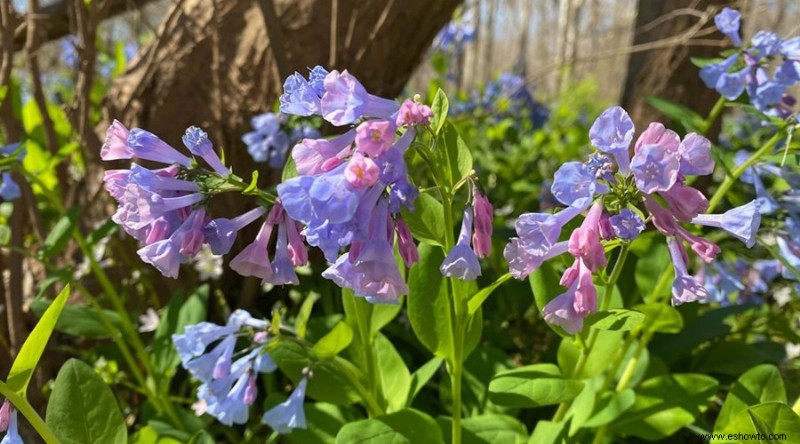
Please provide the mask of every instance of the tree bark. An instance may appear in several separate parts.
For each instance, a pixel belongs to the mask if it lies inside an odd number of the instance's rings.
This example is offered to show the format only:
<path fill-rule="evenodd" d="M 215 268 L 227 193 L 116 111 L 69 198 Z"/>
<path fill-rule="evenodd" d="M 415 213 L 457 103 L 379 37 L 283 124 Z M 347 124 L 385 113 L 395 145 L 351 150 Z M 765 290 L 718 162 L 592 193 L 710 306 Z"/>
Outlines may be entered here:
<path fill-rule="evenodd" d="M 686 45 L 684 41 L 668 47 L 633 53 L 629 59 L 628 70 L 622 101 L 623 107 L 628 111 L 638 128 L 644 129 L 649 122 L 663 119 L 663 116 L 646 102 L 646 96 L 656 96 L 688 107 L 702 116 L 708 114 L 718 98 L 718 93 L 706 87 L 699 77 L 699 69 L 691 63 L 690 57 L 713 57 L 718 55 L 724 43 L 722 34 L 715 32 L 702 38 L 709 43 L 703 46 Z M 634 46 L 662 40 L 688 33 L 698 24 L 698 16 L 679 13 L 680 9 L 689 8 L 708 13 L 707 18 L 713 19 L 713 12 L 721 9 L 723 5 L 732 3 L 728 0 L 639 0 L 633 43 Z M 705 27 L 714 26 L 710 19 Z M 714 45 L 714 40 L 720 41 L 720 45 Z"/>

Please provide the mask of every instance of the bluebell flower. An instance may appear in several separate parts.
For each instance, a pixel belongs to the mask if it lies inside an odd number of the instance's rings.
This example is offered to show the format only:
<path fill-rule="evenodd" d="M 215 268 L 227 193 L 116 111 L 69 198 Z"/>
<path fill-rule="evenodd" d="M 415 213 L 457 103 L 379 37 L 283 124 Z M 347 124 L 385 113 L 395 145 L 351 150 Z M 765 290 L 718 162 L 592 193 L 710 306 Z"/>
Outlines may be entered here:
<path fill-rule="evenodd" d="M 741 14 L 736 10 L 726 7 L 722 11 L 715 16 L 715 23 L 718 29 L 730 39 L 735 46 L 739 46 L 741 43 L 739 32 L 741 20 Z"/>
<path fill-rule="evenodd" d="M 321 66 L 318 65 L 310 70 L 309 77 L 308 81 L 311 87 L 320 98 L 325 93 L 324 81 L 325 77 L 327 76 L 329 72 Z"/>
<path fill-rule="evenodd" d="M 0 182 L 0 196 L 3 200 L 8 201 L 15 200 L 21 197 L 21 190 L 19 186 L 13 179 L 10 172 L 2 172 L 2 179 Z"/>
<path fill-rule="evenodd" d="M 278 114 L 268 112 L 256 116 L 251 119 L 251 125 L 254 130 L 243 135 L 242 140 L 247 146 L 248 152 L 255 162 L 265 162 L 269 161 L 271 167 L 276 168 L 283 166 L 290 143 L 289 136 L 281 129 L 282 119 Z"/>
<path fill-rule="evenodd" d="M 167 144 L 151 132 L 138 128 L 133 128 L 129 133 L 127 140 L 127 145 L 130 149 L 132 157 L 168 164 L 175 163 L 188 168 L 191 164 L 191 159 L 176 150 Z"/>
<path fill-rule="evenodd" d="M 603 184 L 598 183 L 595 176 L 592 172 L 585 164 L 575 161 L 565 163 L 555 172 L 551 189 L 553 196 L 562 204 L 584 209 L 589 206 L 596 192 L 602 194 L 607 191 L 607 187 Z"/>
<path fill-rule="evenodd" d="M 285 79 L 284 86 L 284 91 L 279 99 L 281 112 L 294 115 L 305 116 L 320 114 L 321 108 L 320 98 L 321 96 L 311 84 L 300 74 L 296 72 Z"/>
<path fill-rule="evenodd" d="M 0 442 L 0 444 L 24 444 L 18 430 L 17 410 L 13 408 L 8 400 L 4 400 L 2 409 L 0 409 L 0 433 L 6 432 L 5 437 Z"/>
<path fill-rule="evenodd" d="M 758 204 L 755 200 L 749 203 L 732 209 L 722 214 L 702 214 L 692 219 L 692 223 L 720 228 L 726 231 L 738 239 L 745 243 L 748 248 L 752 247 L 755 244 L 757 231 L 760 225 L 761 217 Z"/>
<path fill-rule="evenodd" d="M 444 276 L 453 277 L 463 280 L 473 280 L 481 275 L 481 268 L 476 254 L 471 245 L 473 218 L 473 212 L 471 207 L 467 207 L 464 212 L 460 233 L 456 244 L 447 255 L 440 267 L 440 270 Z"/>
<path fill-rule="evenodd" d="M 609 219 L 615 235 L 621 239 L 632 240 L 636 238 L 645 229 L 645 225 L 641 218 L 634 212 L 627 208 L 623 208 L 619 214 L 611 216 Z"/>
<path fill-rule="evenodd" d="M 294 390 L 286 401 L 277 405 L 268 411 L 263 416 L 262 421 L 276 432 L 283 434 L 287 434 L 296 428 L 306 429 L 306 420 L 303 405 L 305 397 L 307 382 L 307 378 L 303 377 L 297 385 Z"/>
<path fill-rule="evenodd" d="M 617 163 L 620 172 L 624 177 L 630 174 L 629 158 L 628 149 L 633 138 L 635 129 L 632 121 L 626 111 L 618 106 L 607 108 L 596 120 L 591 127 L 589 134 L 592 145 L 602 152 L 613 155 Z"/>
<path fill-rule="evenodd" d="M 182 139 L 185 146 L 189 149 L 191 153 L 204 159 L 214 171 L 222 177 L 226 177 L 230 175 L 230 171 L 222 163 L 220 158 L 213 148 L 213 145 L 209 139 L 207 133 L 199 128 L 192 126 L 187 129 Z"/>
<path fill-rule="evenodd" d="M 652 193 L 658 191 L 668 191 L 676 182 L 680 166 L 680 160 L 670 153 L 661 145 L 652 144 L 650 145 L 644 145 L 638 153 L 634 155 L 631 161 L 631 166 L 637 187 L 642 191 L 646 193 Z"/>
<path fill-rule="evenodd" d="M 762 30 L 756 33 L 751 40 L 753 47 L 757 52 L 756 56 L 759 58 L 776 55 L 781 52 L 783 43 L 782 39 L 774 32 Z"/>

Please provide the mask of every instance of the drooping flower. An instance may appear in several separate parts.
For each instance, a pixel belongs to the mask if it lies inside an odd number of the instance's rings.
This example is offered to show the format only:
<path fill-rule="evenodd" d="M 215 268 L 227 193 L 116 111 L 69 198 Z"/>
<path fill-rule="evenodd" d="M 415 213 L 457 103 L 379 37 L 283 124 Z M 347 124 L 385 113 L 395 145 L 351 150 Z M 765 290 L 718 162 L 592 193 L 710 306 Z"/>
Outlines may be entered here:
<path fill-rule="evenodd" d="M 187 129 L 182 139 L 184 144 L 194 156 L 199 156 L 205 160 L 214 171 L 222 177 L 226 177 L 230 175 L 230 170 L 224 166 L 219 156 L 214 150 L 213 145 L 209 139 L 207 133 L 199 128 L 192 126 Z"/>
<path fill-rule="evenodd" d="M 471 246 L 473 215 L 472 208 L 467 207 L 464 212 L 461 229 L 456 245 L 451 250 L 446 257 L 440 267 L 440 270 L 444 276 L 453 277 L 463 280 L 473 280 L 481 275 L 481 270 L 478 258 Z"/>
<path fill-rule="evenodd" d="M 304 376 L 297 385 L 294 390 L 286 401 L 277 405 L 268 411 L 263 416 L 262 421 L 275 431 L 281 434 L 288 434 L 294 429 L 298 428 L 305 429 L 307 425 L 303 406 L 307 384 L 307 377 Z"/>
<path fill-rule="evenodd" d="M 219 255 L 227 254 L 230 250 L 236 238 L 239 231 L 265 214 L 266 210 L 262 207 L 257 207 L 247 212 L 232 219 L 222 218 L 213 219 L 204 227 L 203 231 L 205 238 L 214 254 Z"/>
<path fill-rule="evenodd" d="M 688 273 L 686 265 L 686 253 L 684 247 L 676 237 L 668 236 L 667 241 L 668 247 L 671 257 L 675 274 L 672 291 L 672 305 L 674 306 L 689 302 L 693 302 L 698 301 L 702 302 L 708 300 L 708 292 L 702 284 L 693 276 Z"/>
<path fill-rule="evenodd" d="M 2 180 L 0 180 L 0 196 L 3 200 L 8 201 L 15 200 L 21 197 L 21 190 L 19 186 L 13 179 L 10 172 L 2 172 Z"/>
<path fill-rule="evenodd" d="M 720 228 L 726 231 L 743 242 L 749 248 L 755 244 L 757 231 L 760 225 L 761 216 L 756 200 L 749 203 L 732 209 L 722 214 L 701 214 L 690 221 L 696 224 Z"/>
<path fill-rule="evenodd" d="M 18 430 L 17 410 L 13 408 L 8 400 L 5 400 L 2 407 L 0 410 L 0 432 L 6 432 L 5 437 L 0 442 L 0 444 L 24 444 Z"/>
<path fill-rule="evenodd" d="M 493 208 L 487 197 L 483 194 L 476 190 L 473 194 L 474 228 L 474 233 L 472 238 L 472 242 L 475 252 L 478 257 L 488 257 L 491 251 L 491 239 L 493 228 Z"/>
<path fill-rule="evenodd" d="M 326 75 L 324 82 L 325 93 L 321 99 L 321 112 L 324 119 L 336 126 L 341 126 L 349 124 L 364 116 L 379 118 L 387 118 L 396 112 L 399 108 L 397 102 L 369 94 L 360 82 L 346 70 L 341 72 L 334 70 Z"/>
<path fill-rule="evenodd" d="M 726 6 L 722 11 L 715 16 L 714 20 L 718 29 L 730 39 L 735 46 L 739 46 L 741 43 L 739 33 L 741 18 L 741 14 L 737 11 Z"/>
<path fill-rule="evenodd" d="M 570 334 L 576 334 L 582 330 L 585 317 L 596 311 L 596 289 L 592 280 L 592 273 L 584 263 L 582 259 L 576 259 L 575 264 L 572 268 L 576 269 L 574 273 L 567 272 L 562 279 L 561 284 L 568 287 L 567 291 L 549 302 L 542 310 L 543 317 L 547 322 L 561 327 Z"/>

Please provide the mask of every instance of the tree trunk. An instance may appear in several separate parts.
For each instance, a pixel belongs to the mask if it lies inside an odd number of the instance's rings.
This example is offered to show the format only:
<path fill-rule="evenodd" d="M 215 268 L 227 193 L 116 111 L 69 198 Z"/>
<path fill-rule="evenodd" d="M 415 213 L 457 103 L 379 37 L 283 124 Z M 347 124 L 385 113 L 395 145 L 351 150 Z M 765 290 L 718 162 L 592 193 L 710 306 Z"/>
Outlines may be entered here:
<path fill-rule="evenodd" d="M 680 42 L 668 47 L 633 53 L 629 59 L 628 70 L 622 101 L 623 107 L 628 111 L 638 128 L 643 129 L 650 122 L 664 118 L 659 112 L 646 103 L 646 96 L 656 96 L 688 107 L 702 116 L 707 115 L 719 97 L 717 92 L 706 87 L 699 77 L 699 69 L 691 63 L 690 57 L 713 57 L 718 55 L 722 47 L 710 45 L 694 46 Z M 663 40 L 693 33 L 693 27 L 698 28 L 698 16 L 676 13 L 683 8 L 692 8 L 702 12 L 707 12 L 708 21 L 702 28 L 713 27 L 713 14 L 730 0 L 639 0 L 633 43 L 634 46 Z M 724 36 L 718 32 L 703 37 L 705 41 L 723 40 Z M 673 12 L 674 16 L 666 17 Z"/>

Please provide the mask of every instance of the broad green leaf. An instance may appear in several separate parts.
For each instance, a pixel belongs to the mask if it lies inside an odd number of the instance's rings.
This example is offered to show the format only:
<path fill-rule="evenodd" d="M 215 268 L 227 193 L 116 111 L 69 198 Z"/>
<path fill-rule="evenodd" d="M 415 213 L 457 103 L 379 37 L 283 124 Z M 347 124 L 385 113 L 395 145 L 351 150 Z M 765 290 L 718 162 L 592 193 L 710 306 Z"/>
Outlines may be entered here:
<path fill-rule="evenodd" d="M 70 359 L 59 371 L 47 408 L 46 421 L 48 425 L 64 444 L 106 444 L 127 442 L 127 428 L 113 393 L 100 376 L 88 365 L 75 359 Z"/>
<path fill-rule="evenodd" d="M 70 335 L 95 339 L 107 338 L 121 330 L 121 321 L 118 313 L 111 310 L 102 310 L 105 316 L 113 326 L 111 332 L 101 321 L 98 315 L 92 307 L 83 305 L 68 305 L 63 308 L 62 313 L 56 324 L 55 330 Z M 30 303 L 30 309 L 36 316 L 41 318 L 52 303 L 52 301 L 44 299 L 36 299 Z"/>
<path fill-rule="evenodd" d="M 21 348 L 13 364 L 7 379 L 8 388 L 22 396 L 24 396 L 35 369 L 41 357 L 70 294 L 70 287 L 68 284 L 59 294 L 50 306 L 45 312 L 28 337 Z"/>
<path fill-rule="evenodd" d="M 783 361 L 785 354 L 785 345 L 767 341 L 762 341 L 749 344 L 739 340 L 714 341 L 713 346 L 702 349 L 693 356 L 691 367 L 692 371 L 700 373 L 713 373 L 729 375 L 735 377 L 760 364 L 769 363 L 779 364 Z"/>
<path fill-rule="evenodd" d="M 349 346 L 353 339 L 353 332 L 346 322 L 339 322 L 331 331 L 317 342 L 312 348 L 312 353 L 319 358 L 329 358 L 337 355 L 348 346 Z"/>
<path fill-rule="evenodd" d="M 352 380 L 363 380 L 363 375 L 359 369 L 341 358 L 336 357 L 316 362 L 313 371 L 315 376 L 308 381 L 307 392 L 309 396 L 319 401 L 332 403 L 338 405 L 349 405 L 362 399 L 353 384 Z M 281 371 L 287 375 L 295 383 L 301 379 L 303 369 L 307 367 L 312 358 L 309 351 L 298 343 L 284 340 L 279 340 L 274 348 L 269 349 L 270 356 L 274 359 Z"/>
<path fill-rule="evenodd" d="M 442 358 L 434 357 L 422 366 L 417 369 L 411 376 L 411 382 L 407 399 L 407 406 L 410 406 L 416 396 L 420 391 L 440 369 L 443 362 Z"/>
<path fill-rule="evenodd" d="M 431 110 L 433 113 L 430 126 L 434 133 L 438 135 L 442 128 L 446 120 L 449 109 L 449 100 L 444 92 L 441 88 L 437 90 L 431 106 Z"/>
<path fill-rule="evenodd" d="M 422 412 L 412 409 L 405 409 L 395 413 L 346 424 L 339 432 L 336 438 L 336 444 L 360 444 L 364 443 L 377 444 L 440 444 L 444 442 L 439 427 L 434 419 Z"/>
<path fill-rule="evenodd" d="M 61 252 L 70 240 L 76 224 L 76 221 L 79 215 L 79 210 L 75 208 L 66 215 L 60 218 L 47 236 L 43 244 L 42 249 L 43 257 L 47 258 L 52 257 Z"/>
<path fill-rule="evenodd" d="M 569 420 L 556 423 L 551 421 L 539 420 L 536 424 L 535 428 L 528 441 L 528 444 L 565 444 L 570 427 Z"/>
<path fill-rule="evenodd" d="M 743 374 L 732 387 L 725 400 L 714 427 L 715 433 L 721 433 L 733 419 L 737 415 L 749 407 L 762 403 L 775 401 L 785 403 L 787 399 L 783 380 L 777 366 L 764 364 L 752 368 Z"/>
<path fill-rule="evenodd" d="M 585 320 L 585 324 L 594 328 L 602 330 L 623 331 L 629 331 L 641 324 L 645 317 L 643 313 L 634 310 L 616 309 L 612 309 L 607 311 L 598 312 L 591 315 Z"/>
<path fill-rule="evenodd" d="M 386 405 L 386 413 L 392 413 L 401 410 L 406 406 L 407 397 L 411 387 L 411 375 L 406 365 L 392 343 L 383 334 L 378 334 L 373 344 L 373 352 L 379 369 L 378 376 L 380 378 L 383 397 Z"/>
<path fill-rule="evenodd" d="M 593 414 L 583 425 L 584 428 L 596 428 L 607 424 L 616 419 L 633 405 L 635 400 L 635 393 L 633 389 L 628 388 L 620 392 L 604 392 L 596 405 Z"/>
<path fill-rule="evenodd" d="M 528 436 L 523 425 L 517 419 L 507 415 L 497 414 L 487 414 L 479 416 L 462 418 L 462 444 L 523 444 L 527 442 Z M 437 420 L 444 436 L 444 442 L 452 442 L 452 418 L 439 416 Z"/>
<path fill-rule="evenodd" d="M 408 316 L 415 334 L 425 347 L 437 356 L 446 359 L 452 357 L 453 346 L 451 305 L 448 297 L 446 282 L 438 268 L 444 259 L 441 249 L 424 243 L 419 246 L 420 261 L 412 266 L 409 273 L 409 294 L 407 298 Z"/>
<path fill-rule="evenodd" d="M 436 147 L 435 157 L 442 168 L 446 168 L 443 172 L 449 186 L 453 185 L 471 173 L 473 165 L 473 161 L 471 153 L 468 147 L 455 128 L 452 124 L 447 123 L 444 128 L 439 146 Z"/>
<path fill-rule="evenodd" d="M 575 344 L 574 340 L 570 337 L 563 338 L 559 346 L 557 357 L 558 364 L 562 371 L 564 376 L 579 379 L 587 379 L 595 376 L 607 369 L 609 357 L 614 355 L 619 348 L 622 341 L 623 332 L 619 331 L 601 330 L 597 330 L 597 334 L 595 342 L 588 356 L 580 374 L 573 374 L 581 352 Z"/>
<path fill-rule="evenodd" d="M 306 338 L 306 327 L 314 304 L 319 297 L 318 294 L 311 292 L 306 297 L 301 306 L 295 321 L 295 329 L 298 337 L 302 339 Z"/>
<path fill-rule="evenodd" d="M 659 440 L 671 435 L 687 425 L 692 424 L 701 412 L 705 411 L 718 387 L 718 381 L 708 376 L 699 374 L 671 374 L 656 377 L 646 380 L 635 390 L 636 396 L 634 405 L 612 424 L 611 428 L 621 433 L 632 435 L 647 440 Z"/>
<path fill-rule="evenodd" d="M 483 303 L 495 290 L 509 279 L 511 278 L 511 273 L 506 273 L 500 277 L 494 282 L 488 286 L 481 289 L 476 293 L 471 296 L 468 300 L 468 312 L 471 316 L 480 308 Z"/>
<path fill-rule="evenodd" d="M 182 293 L 177 294 L 171 298 L 167 306 L 161 313 L 159 325 L 155 332 L 153 340 L 153 365 L 156 372 L 162 374 L 173 375 L 180 361 L 172 339 L 172 334 L 182 334 L 186 326 L 198 323 L 206 320 L 209 292 L 209 285 L 203 285 L 197 288 L 187 299 Z"/>
<path fill-rule="evenodd" d="M 759 439 L 762 444 L 793 444 L 797 442 L 797 438 L 800 434 L 800 418 L 787 404 L 779 402 L 767 402 L 750 407 L 736 415 L 722 432 L 727 438 L 727 434 L 738 434 L 735 436 L 752 436 L 756 434 L 762 435 L 766 439 Z M 743 440 L 714 440 L 715 443 L 742 442 Z"/>
<path fill-rule="evenodd" d="M 495 404 L 511 407 L 533 407 L 556 404 L 570 400 L 580 393 L 584 385 L 581 381 L 564 378 L 556 365 L 550 364 L 536 364 L 499 373 L 492 380 L 489 386 L 489 397 Z"/>
<path fill-rule="evenodd" d="M 633 306 L 633 309 L 645 314 L 645 328 L 648 332 L 671 333 L 679 333 L 684 325 L 682 316 L 675 308 L 667 304 L 661 303 L 650 303 Z"/>
<path fill-rule="evenodd" d="M 403 219 L 407 224 L 415 238 L 423 242 L 439 246 L 444 246 L 444 212 L 442 204 L 434 197 L 427 193 L 421 193 L 415 201 L 413 213 L 403 206 L 402 213 Z"/>

